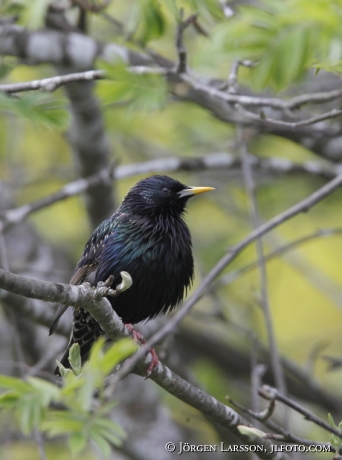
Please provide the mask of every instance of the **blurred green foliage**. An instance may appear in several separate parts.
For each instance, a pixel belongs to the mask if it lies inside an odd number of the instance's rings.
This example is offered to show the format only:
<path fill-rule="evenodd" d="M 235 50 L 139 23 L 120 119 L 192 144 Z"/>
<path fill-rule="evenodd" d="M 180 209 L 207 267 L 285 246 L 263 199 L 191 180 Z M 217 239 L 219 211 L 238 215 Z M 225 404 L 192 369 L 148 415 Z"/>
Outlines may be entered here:
<path fill-rule="evenodd" d="M 337 429 L 340 430 L 342 429 L 342 422 L 340 422 L 337 426 L 335 423 L 333 418 L 331 414 L 329 412 L 328 417 L 328 419 L 329 423 L 332 427 Z M 333 434 L 331 434 L 331 444 L 338 450 L 340 446 L 340 441 L 339 437 Z"/>
<path fill-rule="evenodd" d="M 35 429 L 46 433 L 50 439 L 60 435 L 68 435 L 68 444 L 72 454 L 80 454 L 92 440 L 106 458 L 110 455 L 111 445 L 120 445 L 125 435 L 119 425 L 108 418 L 108 413 L 115 406 L 115 402 L 107 402 L 103 394 L 105 383 L 105 378 L 116 365 L 129 356 L 136 350 L 136 346 L 131 339 L 122 339 L 103 352 L 103 348 L 105 340 L 101 338 L 94 344 L 89 360 L 82 370 L 78 343 L 70 349 L 69 358 L 73 371 L 65 369 L 59 364 L 60 369 L 63 376 L 63 383 L 60 387 L 39 378 L 29 377 L 25 380 L 18 378 L 0 375 L 0 389 L 7 390 L 0 395 L 0 408 L 16 414 L 19 426 L 24 435 L 30 435 Z M 51 408 L 51 404 L 58 404 L 63 410 L 55 410 Z"/>
<path fill-rule="evenodd" d="M 124 64 L 116 64 L 112 65 L 105 62 L 101 62 L 101 66 L 105 71 L 109 78 L 98 83 L 97 93 L 103 105 L 109 105 L 120 102 L 124 103 L 127 109 L 138 111 L 151 111 L 163 108 L 165 105 L 167 94 L 167 85 L 164 78 L 160 75 L 146 74 L 139 75 L 130 72 Z"/>
<path fill-rule="evenodd" d="M 65 109 L 65 101 L 60 100 L 39 94 L 25 94 L 19 98 L 14 98 L 0 93 L 0 104 L 1 110 L 9 115 L 13 115 L 28 120 L 35 125 L 39 125 L 46 128 L 53 128 L 61 130 L 65 130 L 68 125 L 69 117 Z"/>

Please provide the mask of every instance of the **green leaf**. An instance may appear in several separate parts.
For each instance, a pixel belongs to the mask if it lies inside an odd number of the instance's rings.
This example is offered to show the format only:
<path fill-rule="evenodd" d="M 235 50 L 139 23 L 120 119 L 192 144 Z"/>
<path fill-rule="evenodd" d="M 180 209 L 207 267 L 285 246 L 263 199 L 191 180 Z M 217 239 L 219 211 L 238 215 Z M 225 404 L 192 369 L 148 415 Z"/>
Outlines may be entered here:
<path fill-rule="evenodd" d="M 89 361 L 88 359 L 88 363 L 94 364 L 96 363 L 100 363 L 102 359 L 104 354 L 103 352 L 103 348 L 106 341 L 105 337 L 101 335 L 93 345 L 91 349 L 91 355 Z"/>
<path fill-rule="evenodd" d="M 80 376 L 76 376 L 69 368 L 68 370 L 70 371 L 66 374 L 61 391 L 62 396 L 66 398 L 68 400 L 75 401 L 75 395 L 78 389 L 82 387 L 84 383 L 84 377 L 82 373 Z"/>
<path fill-rule="evenodd" d="M 60 394 L 60 389 L 55 385 L 49 382 L 42 379 L 33 377 L 28 377 L 28 381 L 32 386 L 34 388 L 38 391 L 40 403 L 41 406 L 48 406 L 52 399 L 57 400 Z"/>
<path fill-rule="evenodd" d="M 328 415 L 328 420 L 329 424 L 333 427 L 336 428 L 336 426 L 333 418 L 331 414 L 329 412 Z"/>
<path fill-rule="evenodd" d="M 74 455 L 78 454 L 84 450 L 87 444 L 87 438 L 84 434 L 80 433 L 75 433 L 69 436 L 68 443 L 72 455 Z"/>
<path fill-rule="evenodd" d="M 166 26 L 165 19 L 160 6 L 159 2 L 156 0 L 140 0 L 140 8 L 138 28 L 137 32 L 137 36 L 138 40 L 142 42 L 143 45 L 146 45 L 150 40 L 158 38 L 163 35 Z"/>
<path fill-rule="evenodd" d="M 70 348 L 69 353 L 69 360 L 70 364 L 76 375 L 77 376 L 81 375 L 82 366 L 80 350 L 80 347 L 78 343 L 74 343 Z"/>
<path fill-rule="evenodd" d="M 160 108 L 164 106 L 168 91 L 167 85 L 164 79 L 161 75 L 151 74 L 144 74 L 140 75 L 130 72 L 124 64 L 109 65 L 103 64 L 102 66 L 106 71 L 108 77 L 112 80 L 106 80 L 100 81 L 97 87 L 98 95 L 102 99 L 104 104 L 108 104 L 118 102 L 125 102 L 131 110 L 151 111 Z"/>
<path fill-rule="evenodd" d="M 224 18 L 223 10 L 218 1 L 214 0 L 192 0 L 188 3 L 190 3 L 190 7 L 191 11 L 198 12 L 201 19 L 204 18 L 207 22 L 212 23 L 214 19 L 219 20 L 223 20 Z"/>
<path fill-rule="evenodd" d="M 65 378 L 69 373 L 71 373 L 73 372 L 69 369 L 64 367 L 62 363 L 60 361 L 56 360 L 56 363 L 58 368 L 61 375 L 61 376 Z"/>
<path fill-rule="evenodd" d="M 287 28 L 275 38 L 269 48 L 261 58 L 259 63 L 254 72 L 254 79 L 256 86 L 261 88 L 266 86 L 271 85 L 277 89 L 281 89 L 298 80 L 309 67 L 313 63 L 316 38 L 312 30 L 308 27 L 304 27 L 301 25 L 296 27 Z"/>
<path fill-rule="evenodd" d="M 69 116 L 62 103 L 51 99 L 51 97 L 47 98 L 46 95 L 38 94 L 24 94 L 17 98 L 10 97 L 0 93 L 0 110 L 2 111 L 9 112 L 15 115 L 47 128 L 53 127 L 59 129 L 65 129 L 68 124 Z"/>
<path fill-rule="evenodd" d="M 107 418 L 97 418 L 93 425 L 92 432 L 96 432 L 103 437 L 113 444 L 118 446 L 122 444 L 122 439 L 126 437 L 126 433 L 122 429 L 117 423 Z"/>
<path fill-rule="evenodd" d="M 82 386 L 79 390 L 76 396 L 76 399 L 79 406 L 83 411 L 89 411 L 93 403 L 93 398 L 95 390 L 99 388 L 103 383 L 103 375 L 99 372 L 95 372 L 89 371 L 84 373 L 84 382 Z"/>
<path fill-rule="evenodd" d="M 25 393 L 29 391 L 31 391 L 32 388 L 30 384 L 20 379 L 15 377 L 11 377 L 3 375 L 0 375 L 0 388 L 10 389 L 12 390 L 16 390 L 20 393 Z"/>
<path fill-rule="evenodd" d="M 105 415 L 111 411 L 117 404 L 117 402 L 116 401 L 112 401 L 112 402 L 105 404 L 97 411 L 97 416 L 100 417 L 104 416 Z"/>
<path fill-rule="evenodd" d="M 330 436 L 330 441 L 333 446 L 337 449 L 338 449 L 341 443 L 340 438 L 336 435 L 331 433 Z M 328 414 L 328 421 L 330 425 L 334 428 L 340 428 L 336 426 L 333 418 L 331 414 L 329 412 Z M 340 422 L 339 426 L 341 424 Z"/>
<path fill-rule="evenodd" d="M 42 430 L 46 431 L 50 436 L 54 436 L 63 434 L 74 433 L 78 433 L 82 432 L 86 420 L 85 415 L 64 411 L 50 411 L 47 416 L 46 420 L 43 421 L 41 425 Z"/>
<path fill-rule="evenodd" d="M 60 391 L 55 385 L 38 378 L 30 377 L 27 382 L 22 381 L 16 378 L 0 375 L 0 385 L 4 388 L 13 388 L 8 392 L 0 396 L 0 406 L 5 407 L 12 407 L 15 411 L 19 421 L 22 432 L 27 435 L 31 433 L 34 427 L 38 427 L 43 416 L 52 399 L 58 399 Z"/>
<path fill-rule="evenodd" d="M 241 5 L 237 14 L 229 21 L 229 25 L 223 21 L 213 31 L 211 43 L 211 52 L 216 55 L 222 55 L 225 59 L 229 58 L 250 59 L 259 63 L 256 68 L 243 72 L 249 76 L 248 83 L 252 81 L 257 89 L 273 86 L 277 90 L 284 88 L 303 77 L 308 68 L 321 63 L 327 68 L 331 65 L 336 65 L 342 58 L 342 51 L 340 25 L 335 10 L 339 8 L 334 1 L 324 0 L 309 3 L 305 0 L 285 0 L 281 2 L 275 2 L 271 0 L 261 0 L 259 6 L 249 5 Z M 208 0 L 192 0 L 200 3 Z"/>
<path fill-rule="evenodd" d="M 90 429 L 89 434 L 91 438 L 98 447 L 105 458 L 109 458 L 111 451 L 111 447 L 108 441 L 100 435 L 94 430 L 95 431 L 91 430 Z"/>
<path fill-rule="evenodd" d="M 102 368 L 105 374 L 107 374 L 118 364 L 122 361 L 130 356 L 135 352 L 136 352 L 138 347 L 134 340 L 130 338 L 125 338 L 120 340 L 114 344 L 106 351 L 102 361 Z"/>
<path fill-rule="evenodd" d="M 125 431 L 121 428 L 121 426 L 114 421 L 108 418 L 104 418 L 98 416 L 95 423 L 97 427 L 99 427 L 105 431 L 107 431 L 113 433 L 115 432 L 117 435 L 123 438 L 127 436 L 126 435 Z"/>
<path fill-rule="evenodd" d="M 39 394 L 35 395 L 31 395 L 27 394 L 23 399 L 22 397 L 18 403 L 18 407 L 20 426 L 22 431 L 25 435 L 29 435 L 36 426 L 37 428 L 40 423 L 43 412 L 43 409 L 40 402 Z"/>
<path fill-rule="evenodd" d="M 18 401 L 20 397 L 20 395 L 16 392 L 10 390 L 0 395 L 0 407 L 3 408 L 12 408 L 16 406 Z"/>

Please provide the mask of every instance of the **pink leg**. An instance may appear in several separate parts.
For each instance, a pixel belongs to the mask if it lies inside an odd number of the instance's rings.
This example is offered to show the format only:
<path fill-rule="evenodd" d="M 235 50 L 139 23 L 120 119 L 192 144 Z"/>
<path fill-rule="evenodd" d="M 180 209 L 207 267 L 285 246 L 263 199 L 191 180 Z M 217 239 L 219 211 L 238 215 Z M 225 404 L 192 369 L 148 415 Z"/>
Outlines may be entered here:
<path fill-rule="evenodd" d="M 158 367 L 159 361 L 158 355 L 157 354 L 154 348 L 149 349 L 149 353 L 151 353 L 151 362 L 148 368 L 147 373 L 147 377 L 149 377 L 154 369 Z M 142 345 L 146 343 L 142 334 L 134 329 L 133 325 L 131 324 L 125 324 L 126 328 L 130 331 L 133 337 L 136 342 L 137 343 Z"/>

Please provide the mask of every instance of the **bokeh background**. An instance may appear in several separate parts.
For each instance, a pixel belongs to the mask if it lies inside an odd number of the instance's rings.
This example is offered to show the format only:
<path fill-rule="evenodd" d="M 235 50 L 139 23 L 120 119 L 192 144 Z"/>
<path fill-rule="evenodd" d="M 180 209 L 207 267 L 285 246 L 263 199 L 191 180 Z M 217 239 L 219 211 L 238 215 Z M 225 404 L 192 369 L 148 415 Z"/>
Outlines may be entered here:
<path fill-rule="evenodd" d="M 191 199 L 186 219 L 193 237 L 196 273 L 193 289 L 226 252 L 253 230 L 249 201 L 241 169 L 241 144 L 246 145 L 252 158 L 259 221 L 263 223 L 316 191 L 338 172 L 342 156 L 341 126 L 339 117 L 295 130 L 242 121 L 244 140 L 239 142 L 233 104 L 226 104 L 229 116 L 219 116 L 219 110 L 200 102 L 187 86 L 174 86 L 163 77 L 129 74 L 123 62 L 105 62 L 102 55 L 94 61 L 93 68 L 105 68 L 112 79 L 98 81 L 86 89 L 88 97 L 96 100 L 100 111 L 97 119 L 107 143 L 108 156 L 100 161 L 103 168 L 115 163 L 117 167 L 132 166 L 105 191 L 113 195 L 112 210 L 98 198 L 99 213 L 110 215 L 132 184 L 152 173 L 166 173 L 189 185 L 213 186 L 215 192 Z M 234 59 L 250 59 L 258 65 L 238 69 L 238 93 L 286 99 L 297 95 L 340 89 L 342 2 L 297 0 L 255 2 L 202 0 L 182 1 L 128 0 L 124 2 L 52 2 L 35 0 L 28 2 L 3 1 L 0 6 L 1 84 L 28 81 L 84 69 L 53 62 L 23 59 L 6 50 L 4 29 L 9 37 L 16 24 L 29 32 L 54 30 L 61 34 L 85 34 L 101 43 L 114 43 L 138 53 L 155 53 L 176 63 L 175 35 L 180 7 L 185 17 L 198 12 L 197 24 L 189 26 L 184 33 L 188 63 L 198 79 L 216 88 L 226 80 Z M 325 420 L 330 412 L 339 423 L 342 409 L 341 367 L 331 368 L 332 359 L 341 359 L 342 288 L 341 267 L 342 244 L 341 189 L 305 213 L 295 217 L 263 237 L 265 255 L 290 243 L 317 234 L 267 261 L 267 291 L 277 345 L 282 358 L 290 395 Z M 257 263 L 247 270 L 243 269 L 258 258 L 253 244 L 227 267 L 169 340 L 162 344 L 161 356 L 171 368 L 225 403 L 228 396 L 251 408 L 251 372 L 256 363 L 265 363 L 268 369 L 263 381 L 274 386 L 268 355 L 269 348 L 265 320 L 260 304 L 260 276 Z M 80 101 L 62 87 L 53 92 L 30 92 L 13 95 L 0 94 L 0 205 L 3 211 L 43 198 L 80 176 L 82 158 L 73 142 L 73 131 L 84 84 L 78 83 Z M 12 272 L 36 278 L 67 282 L 89 236 L 95 225 L 82 195 L 66 199 L 30 215 L 27 221 L 4 231 L 6 262 Z M 171 432 L 181 441 L 208 444 L 233 442 L 229 435 L 207 421 L 202 415 L 148 382 L 132 375 L 117 393 L 118 407 L 113 413 L 129 434 L 129 440 L 111 453 L 111 458 L 169 458 L 162 441 Z M 5 297 L 1 300 L 0 333 L 0 373 L 21 376 L 48 354 L 49 358 L 40 371 L 47 378 L 66 339 L 60 335 L 48 338 L 47 327 L 36 323 L 17 297 Z M 14 415 L 0 412 L 0 459 L 41 458 L 34 440 L 21 435 Z M 328 103 L 307 106 L 291 113 L 264 108 L 266 114 L 279 120 L 305 119 L 341 105 L 339 97 Z M 289 430 L 304 438 L 328 441 L 330 435 L 291 411 Z M 47 459 L 71 458 L 63 438 L 45 440 Z M 154 168 L 141 175 L 135 164 L 159 160 L 159 169 Z M 172 157 L 186 159 L 179 171 L 168 171 L 167 160 Z M 141 327 L 147 336 L 168 319 L 164 318 Z M 218 166 L 200 167 L 196 160 L 216 158 Z M 93 459 L 99 454 L 89 451 L 78 458 Z M 282 410 L 274 415 L 280 424 L 284 423 Z M 65 20 L 62 27 L 52 20 L 63 16 Z M 216 454 L 220 458 L 243 458 L 228 454 Z M 267 167 L 267 160 L 274 160 L 274 168 Z M 193 458 L 207 458 L 210 454 L 202 453 Z M 94 109 L 85 105 L 82 114 Z M 236 162 L 224 161 L 230 155 Z M 92 152 L 95 165 L 97 152 Z"/>

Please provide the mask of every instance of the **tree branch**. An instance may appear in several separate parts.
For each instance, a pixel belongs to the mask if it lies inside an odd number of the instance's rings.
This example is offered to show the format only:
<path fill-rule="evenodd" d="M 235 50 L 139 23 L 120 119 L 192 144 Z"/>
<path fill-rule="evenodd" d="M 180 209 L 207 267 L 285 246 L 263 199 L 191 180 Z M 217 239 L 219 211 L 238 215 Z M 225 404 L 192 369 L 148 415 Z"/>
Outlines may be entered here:
<path fill-rule="evenodd" d="M 54 91 L 61 86 L 71 83 L 87 81 L 91 81 L 104 78 L 104 71 L 100 70 L 89 70 L 84 72 L 70 73 L 66 75 L 52 77 L 39 80 L 35 80 L 26 82 L 10 84 L 0 84 L 0 92 L 4 92 L 9 94 L 13 93 L 17 93 L 27 91 L 41 90 L 50 92 Z"/>
<path fill-rule="evenodd" d="M 74 181 L 64 186 L 56 192 L 43 198 L 29 204 L 24 205 L 20 207 L 0 212 L 0 229 L 6 229 L 13 225 L 23 222 L 31 214 L 58 202 L 71 197 L 88 191 L 88 190 L 101 184 L 110 184 L 114 178 L 115 165 L 113 164 L 111 167 L 103 169 L 98 173 L 88 177 Z"/>
<path fill-rule="evenodd" d="M 289 243 L 284 245 L 265 255 L 265 261 L 267 262 L 279 257 L 303 244 L 304 244 L 318 238 L 324 238 L 341 234 L 342 232 L 342 227 L 338 227 L 334 228 L 323 228 L 316 231 L 312 233 L 294 240 Z M 215 288 L 220 288 L 221 286 L 225 286 L 231 283 L 236 279 L 243 274 L 248 272 L 258 267 L 258 261 L 256 260 L 240 268 L 225 275 L 215 282 L 212 287 Z"/>
<path fill-rule="evenodd" d="M 287 397 L 281 394 L 274 388 L 264 385 L 259 391 L 259 395 L 268 400 L 276 400 L 280 401 L 289 407 L 300 413 L 305 416 L 306 419 L 311 421 L 317 425 L 323 428 L 327 431 L 337 436 L 342 439 L 342 430 L 336 428 L 332 426 L 328 423 L 318 417 L 300 405 L 293 401 Z"/>
<path fill-rule="evenodd" d="M 236 76 L 237 68 L 241 65 L 251 67 L 254 65 L 249 61 L 242 61 L 236 60 L 228 79 L 228 82 L 223 82 L 219 88 L 204 85 L 188 76 L 183 79 L 191 85 L 227 102 L 249 107 L 269 107 L 285 111 L 296 109 L 306 104 L 313 103 L 318 104 L 332 101 L 342 96 L 342 89 L 337 89 L 319 93 L 310 93 L 288 99 L 283 99 L 275 97 L 264 97 L 235 94 Z M 105 78 L 105 71 L 101 70 L 89 70 L 82 72 L 77 72 L 38 80 L 34 80 L 26 82 L 0 85 L 0 92 L 13 93 L 36 90 L 54 91 L 61 86 L 70 83 L 96 80 Z M 160 74 L 166 76 L 175 76 L 175 72 L 168 67 L 166 68 L 151 67 L 144 65 L 128 66 L 129 71 L 138 75 L 155 74 Z M 227 88 L 235 87 L 227 93 L 223 90 Z M 144 60 L 143 55 L 140 54 L 138 58 Z M 193 15 L 188 19 L 193 21 Z M 177 69 L 176 74 L 180 73 Z"/>
<path fill-rule="evenodd" d="M 290 130 L 295 130 L 300 127 L 311 125 L 325 120 L 335 118 L 342 115 L 342 109 L 333 109 L 330 111 L 320 115 L 316 116 L 303 120 L 294 122 L 290 122 L 268 118 L 264 115 L 259 115 L 254 113 L 240 108 L 239 111 L 245 116 L 250 119 L 267 126 L 284 127 L 292 129 Z"/>
<path fill-rule="evenodd" d="M 168 73 L 172 73 L 173 63 L 162 57 L 135 52 L 123 46 L 98 42 L 87 36 L 73 32 L 65 34 L 52 30 L 29 31 L 17 25 L 9 24 L 0 24 L 0 54 L 16 56 L 30 64 L 49 63 L 61 66 L 73 67 L 80 70 L 88 70 L 93 68 L 95 60 L 99 58 L 114 62 L 120 59 L 129 66 L 152 66 L 156 64 Z M 291 110 L 308 103 L 321 103 L 333 100 L 341 96 L 342 90 L 338 88 L 332 91 L 302 95 L 288 100 L 277 98 L 268 98 L 246 95 L 229 94 L 219 90 L 223 82 L 200 76 L 195 79 L 188 74 L 184 73 L 169 77 L 170 90 L 181 100 L 191 101 L 208 110 L 217 118 L 229 123 L 242 123 L 246 125 L 257 125 L 261 131 L 266 128 L 260 121 L 252 120 L 237 111 L 234 105 L 260 107 L 268 107 L 278 110 Z M 266 132 L 272 132 L 306 146 L 308 135 L 312 136 L 311 150 L 327 158 L 340 157 L 342 138 L 341 129 L 321 123 L 312 130 L 304 126 L 297 126 L 295 134 L 290 126 L 272 125 L 268 123 Z"/>
<path fill-rule="evenodd" d="M 272 320 L 269 298 L 266 265 L 262 237 L 255 239 L 257 253 L 260 284 L 261 297 L 260 301 L 265 322 L 270 353 L 272 371 L 277 388 L 285 395 L 287 392 L 286 383 L 281 363 Z M 255 193 L 255 185 L 252 173 L 247 145 L 243 142 L 240 149 L 242 161 L 242 169 L 245 186 L 249 202 L 249 207 L 250 217 L 254 230 L 260 226 L 260 222 L 259 218 Z M 243 139 L 243 131 L 241 127 L 238 127 L 238 132 L 239 142 L 241 143 Z"/>
<path fill-rule="evenodd" d="M 186 28 L 197 19 L 197 14 L 192 15 L 185 20 L 183 20 L 183 16 L 184 12 L 182 8 L 180 11 L 180 18 L 177 25 L 176 40 L 176 47 L 178 55 L 178 63 L 176 71 L 177 74 L 181 74 L 187 72 L 187 55 L 185 46 L 183 40 L 183 35 Z"/>
<path fill-rule="evenodd" d="M 106 334 L 114 340 L 120 337 L 125 337 L 130 335 L 128 330 L 117 315 L 106 298 L 99 298 L 99 291 L 85 284 L 77 286 L 41 281 L 19 276 L 0 269 L 0 287 L 13 293 L 50 302 L 56 302 L 84 309 L 89 312 L 100 325 Z M 182 379 L 159 361 L 158 368 L 153 371 L 150 378 L 167 391 L 186 403 L 199 410 L 215 422 L 223 426 L 234 434 L 246 444 L 256 444 L 265 447 L 259 458 L 279 460 L 288 459 L 286 454 L 272 452 L 271 445 L 268 441 L 262 438 L 252 438 L 244 435 L 238 430 L 239 425 L 252 426 L 234 411 L 214 398 Z M 149 355 L 146 360 L 143 356 L 137 364 L 136 373 L 145 377 L 148 365 L 151 358 Z"/>
<path fill-rule="evenodd" d="M 319 442 L 309 439 L 302 438 L 295 435 L 284 429 L 274 422 L 268 418 L 272 413 L 272 406 L 270 405 L 265 411 L 261 413 L 257 413 L 246 408 L 229 397 L 227 397 L 228 401 L 238 408 L 244 412 L 248 414 L 253 418 L 261 422 L 273 431 L 280 434 L 278 435 L 267 434 L 267 439 L 274 439 L 288 443 L 292 443 L 309 446 L 324 446 L 330 449 L 330 452 L 336 452 L 336 448 L 329 443 Z M 275 400 L 271 400 L 271 402 Z"/>
<path fill-rule="evenodd" d="M 93 175 L 70 182 L 57 191 L 34 202 L 0 212 L 0 229 L 6 229 L 25 220 L 33 213 L 58 202 L 83 193 L 100 184 L 107 184 L 114 180 L 145 174 L 165 172 L 213 170 L 239 170 L 241 165 L 241 159 L 234 155 L 225 152 L 205 155 L 200 158 L 186 158 L 172 157 L 147 161 L 142 163 L 136 163 L 118 166 L 113 165 Z M 340 166 L 328 165 L 318 162 L 310 161 L 303 163 L 296 163 L 284 158 L 260 158 L 249 154 L 252 169 L 272 174 L 292 174 L 305 173 L 328 179 L 336 177 L 340 172 Z"/>

